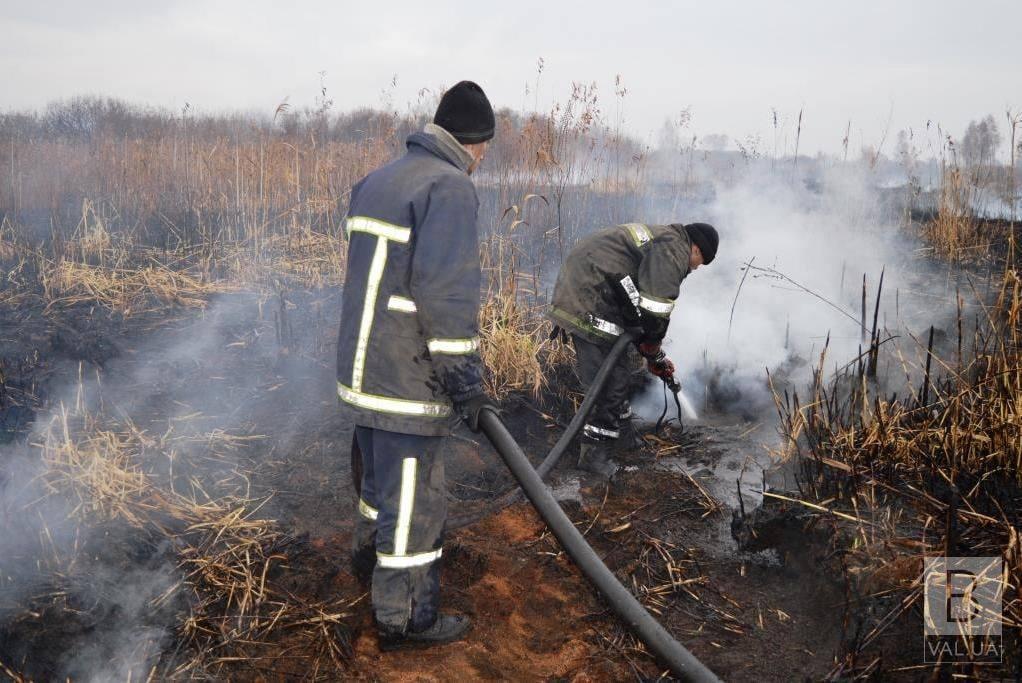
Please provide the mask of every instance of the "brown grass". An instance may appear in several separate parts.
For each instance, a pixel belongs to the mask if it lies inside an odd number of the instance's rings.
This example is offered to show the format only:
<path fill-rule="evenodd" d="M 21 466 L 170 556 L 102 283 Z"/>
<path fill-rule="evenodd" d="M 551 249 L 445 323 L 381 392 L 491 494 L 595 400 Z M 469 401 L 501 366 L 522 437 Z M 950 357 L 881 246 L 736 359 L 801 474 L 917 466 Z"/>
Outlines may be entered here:
<path fill-rule="evenodd" d="M 71 261 L 62 261 L 51 266 L 41 277 L 48 308 L 86 303 L 92 303 L 120 312 L 126 316 L 146 310 L 174 305 L 188 307 L 204 307 L 210 294 L 233 288 L 225 283 L 210 283 L 185 272 L 154 264 L 135 268 L 112 268 Z"/>
<path fill-rule="evenodd" d="M 339 237 L 333 235 L 301 230 L 288 235 L 275 235 L 264 241 L 261 254 L 254 253 L 247 245 L 238 245 L 234 253 L 226 257 L 231 266 L 229 280 L 257 286 L 273 283 L 312 289 L 343 285 L 345 270 L 346 243 Z"/>
<path fill-rule="evenodd" d="M 243 495 L 247 482 L 237 482 L 238 492 L 210 496 L 194 478 L 187 494 L 161 484 L 145 471 L 145 463 L 154 458 L 172 458 L 178 439 L 150 437 L 130 424 L 103 425 L 96 416 L 86 413 L 80 403 L 72 408 L 62 408 L 37 445 L 44 468 L 40 478 L 47 492 L 73 502 L 72 516 L 87 524 L 116 519 L 142 531 L 169 538 L 176 549 L 184 584 L 175 586 L 155 602 L 169 600 L 171 592 L 185 590 L 191 613 L 180 627 L 193 656 L 174 661 L 175 669 L 162 674 L 169 678 L 224 677 L 261 645 L 287 637 L 304 643 L 319 656 L 341 668 L 342 648 L 333 629 L 348 617 L 350 605 L 341 601 L 305 602 L 272 581 L 273 569 L 286 564 L 292 540 L 274 521 L 258 516 L 264 502 Z M 196 437 L 213 450 L 233 447 L 236 437 L 219 432 Z M 217 486 L 223 490 L 227 484 L 221 480 Z"/>
<path fill-rule="evenodd" d="M 483 269 L 489 276 L 490 287 L 480 310 L 481 357 L 488 371 L 486 380 L 487 390 L 494 398 L 503 399 L 516 392 L 537 398 L 548 385 L 548 378 L 553 367 L 570 361 L 570 349 L 547 338 L 551 326 L 542 317 L 544 305 L 540 300 L 536 277 L 525 276 L 517 271 L 517 260 L 514 243 L 507 237 L 498 235 L 483 246 Z"/>
<path fill-rule="evenodd" d="M 98 305 L 127 317 L 174 307 L 204 308 L 214 294 L 246 289 L 272 293 L 285 286 L 314 289 L 343 284 L 345 246 L 339 237 L 307 231 L 297 231 L 292 234 L 271 236 L 263 240 L 258 253 L 251 242 L 226 245 L 214 259 L 199 253 L 190 256 L 169 258 L 159 250 L 134 247 L 118 238 L 114 240 L 84 236 L 64 244 L 64 256 L 52 261 L 36 251 L 31 252 L 30 260 L 37 265 L 38 279 L 47 311 L 79 305 Z M 0 302 L 16 296 L 28 296 L 34 291 L 32 280 L 16 279 L 18 268 L 12 268 L 7 277 L 15 285 L 5 290 Z M 6 244 L 0 230 L 0 247 Z"/>
<path fill-rule="evenodd" d="M 974 216 L 973 203 L 977 191 L 976 186 L 967 180 L 962 170 L 956 167 L 947 167 L 944 171 L 941 187 L 937 217 L 923 226 L 923 234 L 939 257 L 957 262 L 975 262 L 989 255 L 992 241 L 982 233 L 979 220 Z"/>

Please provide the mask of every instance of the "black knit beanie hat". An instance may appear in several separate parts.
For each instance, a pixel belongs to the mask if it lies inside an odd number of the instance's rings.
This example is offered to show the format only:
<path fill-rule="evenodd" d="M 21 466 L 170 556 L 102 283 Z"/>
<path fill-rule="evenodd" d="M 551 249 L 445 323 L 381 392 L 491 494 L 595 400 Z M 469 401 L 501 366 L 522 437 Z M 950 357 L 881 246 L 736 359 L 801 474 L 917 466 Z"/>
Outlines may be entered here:
<path fill-rule="evenodd" d="M 495 119 L 492 107 L 481 87 L 472 81 L 461 81 L 446 91 L 442 97 L 433 119 L 433 123 L 447 130 L 462 144 L 473 144 L 483 142 L 494 137 Z"/>
<path fill-rule="evenodd" d="M 703 257 L 704 264 L 708 264 L 712 262 L 717 251 L 719 239 L 717 231 L 712 225 L 704 223 L 692 223 L 684 226 L 691 242 L 698 246 Z"/>

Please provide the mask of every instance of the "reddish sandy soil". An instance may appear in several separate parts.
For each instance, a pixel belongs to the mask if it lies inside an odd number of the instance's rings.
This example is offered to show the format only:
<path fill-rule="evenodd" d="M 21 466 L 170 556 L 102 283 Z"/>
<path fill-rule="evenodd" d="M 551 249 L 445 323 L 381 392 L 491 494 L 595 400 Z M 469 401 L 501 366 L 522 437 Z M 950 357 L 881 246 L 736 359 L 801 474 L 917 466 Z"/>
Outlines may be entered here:
<path fill-rule="evenodd" d="M 813 571 L 817 561 L 808 542 L 782 566 L 764 556 L 742 558 L 716 547 L 724 520 L 720 512 L 706 515 L 701 494 L 684 476 L 643 467 L 617 477 L 609 489 L 598 483 L 582 490 L 583 502 L 565 505 L 576 523 L 626 585 L 631 585 L 671 631 L 703 661 L 727 680 L 747 681 L 817 679 L 828 672 L 840 642 L 841 590 L 822 573 Z M 358 602 L 351 620 L 352 658 L 345 665 L 345 677 L 374 680 L 629 680 L 658 678 L 663 673 L 603 606 L 593 590 L 563 554 L 531 508 L 521 504 L 453 534 L 446 543 L 443 597 L 444 607 L 473 617 L 473 629 L 466 641 L 433 649 L 399 653 L 379 653 L 371 624 L 368 595 Z M 342 530 L 312 541 L 324 567 L 336 556 L 343 567 L 323 589 L 355 598 L 364 592 L 344 567 L 350 535 Z"/>

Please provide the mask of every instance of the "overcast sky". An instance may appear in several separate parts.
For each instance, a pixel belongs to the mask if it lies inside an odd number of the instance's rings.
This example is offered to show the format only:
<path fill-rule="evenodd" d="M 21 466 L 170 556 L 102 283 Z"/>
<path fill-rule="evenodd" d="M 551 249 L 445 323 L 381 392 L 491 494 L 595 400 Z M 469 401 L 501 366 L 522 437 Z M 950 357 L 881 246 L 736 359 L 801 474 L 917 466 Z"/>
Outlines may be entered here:
<path fill-rule="evenodd" d="M 597 83 L 605 116 L 613 123 L 618 108 L 613 82 L 618 74 L 628 91 L 623 100 L 624 126 L 636 135 L 655 143 L 663 121 L 690 107 L 692 134 L 724 133 L 739 140 L 758 133 L 767 152 L 774 144 L 771 108 L 776 108 L 787 131 L 804 107 L 801 151 L 837 151 L 851 120 L 851 149 L 878 143 L 888 127 L 887 152 L 901 127 L 922 131 L 930 120 L 958 136 L 969 121 L 992 112 L 1005 132 L 1005 108 L 1022 109 L 1022 0 L 869 0 L 648 2 L 640 0 L 565 2 L 522 0 L 505 3 L 435 0 L 412 2 L 304 2 L 164 0 L 159 2 L 0 0 L 0 109 L 35 108 L 77 94 L 105 94 L 180 110 L 186 101 L 198 110 L 253 109 L 269 112 L 287 96 L 294 106 L 312 105 L 322 70 L 336 109 L 381 104 L 385 91 L 401 109 L 424 88 L 436 89 L 467 77 L 480 83 L 496 106 L 544 109 L 568 96 L 572 81 Z M 536 94 L 537 58 L 546 62 Z"/>

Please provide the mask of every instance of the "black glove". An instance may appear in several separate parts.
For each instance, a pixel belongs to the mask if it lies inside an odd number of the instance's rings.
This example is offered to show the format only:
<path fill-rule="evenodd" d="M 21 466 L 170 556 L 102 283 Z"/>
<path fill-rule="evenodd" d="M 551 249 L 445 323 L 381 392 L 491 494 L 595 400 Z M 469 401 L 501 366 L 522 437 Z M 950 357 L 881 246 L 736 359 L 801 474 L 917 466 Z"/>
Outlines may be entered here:
<path fill-rule="evenodd" d="M 479 432 L 479 418 L 482 411 L 487 410 L 499 415 L 499 410 L 485 393 L 481 393 L 470 397 L 462 401 L 455 402 L 454 407 L 458 414 L 465 422 L 468 427 L 474 432 Z"/>
<path fill-rule="evenodd" d="M 561 326 L 554 325 L 552 330 L 549 336 L 549 341 L 556 341 L 559 337 L 562 344 L 568 344 L 568 336 L 566 331 Z"/>

